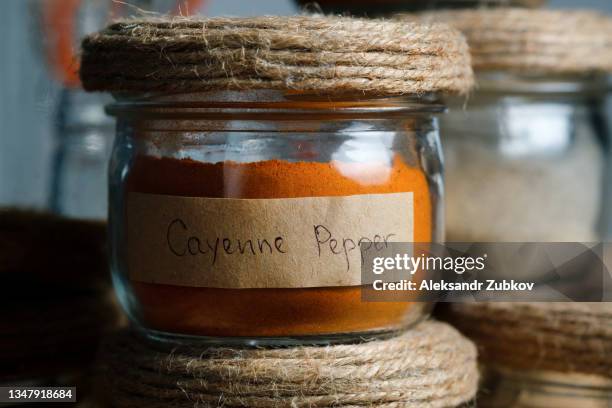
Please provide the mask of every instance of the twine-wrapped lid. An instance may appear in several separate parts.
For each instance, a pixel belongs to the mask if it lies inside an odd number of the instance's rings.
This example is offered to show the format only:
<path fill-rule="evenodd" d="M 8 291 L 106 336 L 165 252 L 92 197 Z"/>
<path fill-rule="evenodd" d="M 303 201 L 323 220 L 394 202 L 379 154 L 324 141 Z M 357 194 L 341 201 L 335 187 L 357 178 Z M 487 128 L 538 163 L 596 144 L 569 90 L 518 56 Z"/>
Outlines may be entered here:
<path fill-rule="evenodd" d="M 473 76 L 468 48 L 462 34 L 443 24 L 424 25 L 337 17 L 309 16 L 289 17 L 221 18 L 190 18 L 131 20 L 118 22 L 84 39 L 82 46 L 81 78 L 85 89 L 91 91 L 163 92 L 183 92 L 258 89 L 296 90 L 323 94 L 352 93 L 356 92 L 378 95 L 420 94 L 434 92 L 466 93 L 473 86 Z"/>
<path fill-rule="evenodd" d="M 474 69 L 478 71 L 487 71 L 496 70 L 535 74 L 586 74 L 596 72 L 612 72 L 612 19 L 607 16 L 590 11 L 532 10 L 516 8 L 501 8 L 495 9 L 461 10 L 448 10 L 424 13 L 419 16 L 418 21 L 430 23 L 434 21 L 448 23 L 465 34 L 471 49 Z M 405 20 L 414 21 L 414 16 L 404 16 Z"/>

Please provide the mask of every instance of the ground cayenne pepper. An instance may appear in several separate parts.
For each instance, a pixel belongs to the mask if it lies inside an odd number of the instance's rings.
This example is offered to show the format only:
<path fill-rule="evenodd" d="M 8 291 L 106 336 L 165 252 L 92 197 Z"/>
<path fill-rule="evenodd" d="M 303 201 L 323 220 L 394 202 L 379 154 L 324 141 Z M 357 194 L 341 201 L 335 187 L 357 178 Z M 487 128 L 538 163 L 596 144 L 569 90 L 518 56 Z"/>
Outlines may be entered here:
<path fill-rule="evenodd" d="M 168 332 L 212 336 L 293 336 L 338 333 L 360 332 L 401 326 L 413 304 L 388 302 L 362 302 L 360 287 L 293 288 L 289 289 L 229 289 L 189 287 L 133 282 L 133 288 L 139 300 L 143 323 L 151 328 Z M 225 162 L 205 163 L 187 159 L 162 158 L 137 156 L 127 181 L 127 191 L 182 196 L 220 198 L 291 198 L 410 192 L 414 193 L 414 241 L 419 242 L 431 241 L 432 217 L 429 184 L 423 171 L 409 166 L 397 155 L 392 165 L 333 162 L 296 162 L 273 160 L 248 163 Z"/>

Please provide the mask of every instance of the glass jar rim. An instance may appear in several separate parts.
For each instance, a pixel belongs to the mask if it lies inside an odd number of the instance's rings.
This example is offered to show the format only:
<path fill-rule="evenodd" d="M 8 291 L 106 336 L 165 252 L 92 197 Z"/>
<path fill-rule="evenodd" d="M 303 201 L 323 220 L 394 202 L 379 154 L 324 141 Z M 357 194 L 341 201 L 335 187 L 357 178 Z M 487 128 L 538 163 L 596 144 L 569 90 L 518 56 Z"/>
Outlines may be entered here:
<path fill-rule="evenodd" d="M 430 94 L 389 97 L 371 96 L 360 94 L 319 95 L 270 90 L 249 90 L 247 91 L 233 91 L 162 94 L 114 94 L 115 102 L 108 105 L 105 110 L 109 115 L 118 117 L 135 116 L 141 117 L 152 116 L 156 118 L 182 116 L 212 117 L 217 118 L 256 117 L 260 119 L 266 116 L 275 117 L 291 116 L 306 119 L 310 117 L 321 119 L 322 117 L 385 118 L 407 115 L 444 113 L 447 108 L 440 101 L 437 95 Z"/>
<path fill-rule="evenodd" d="M 478 72 L 476 78 L 478 86 L 477 92 L 521 94 L 548 94 L 567 95 L 571 94 L 576 95 L 602 95 L 612 90 L 612 84 L 608 79 L 607 75 L 600 74 L 578 75 L 537 75 L 513 73 L 498 71 L 490 71 L 486 72 Z"/>

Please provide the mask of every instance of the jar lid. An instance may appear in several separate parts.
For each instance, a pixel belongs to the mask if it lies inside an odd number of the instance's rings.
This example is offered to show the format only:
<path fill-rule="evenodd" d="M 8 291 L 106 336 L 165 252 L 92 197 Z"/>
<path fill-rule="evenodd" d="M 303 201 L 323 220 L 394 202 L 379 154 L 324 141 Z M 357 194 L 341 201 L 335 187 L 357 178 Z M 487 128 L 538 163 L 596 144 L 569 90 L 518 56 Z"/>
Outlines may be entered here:
<path fill-rule="evenodd" d="M 149 19 L 120 21 L 84 39 L 82 46 L 81 78 L 84 88 L 89 91 L 174 92 L 262 89 L 293 90 L 320 94 L 361 93 L 381 96 L 438 92 L 467 93 L 473 85 L 473 75 L 467 43 L 459 32 L 443 24 L 422 24 L 321 16 L 295 16 L 290 17 Z"/>
<path fill-rule="evenodd" d="M 532 10 L 516 8 L 464 10 L 446 10 L 424 13 L 416 19 L 420 22 L 446 22 L 466 34 L 471 50 L 474 68 L 478 71 L 489 71 L 496 70 L 534 74 L 582 74 L 612 72 L 612 18 L 595 12 L 576 10 Z M 405 15 L 403 19 L 414 21 L 416 16 Z"/>

